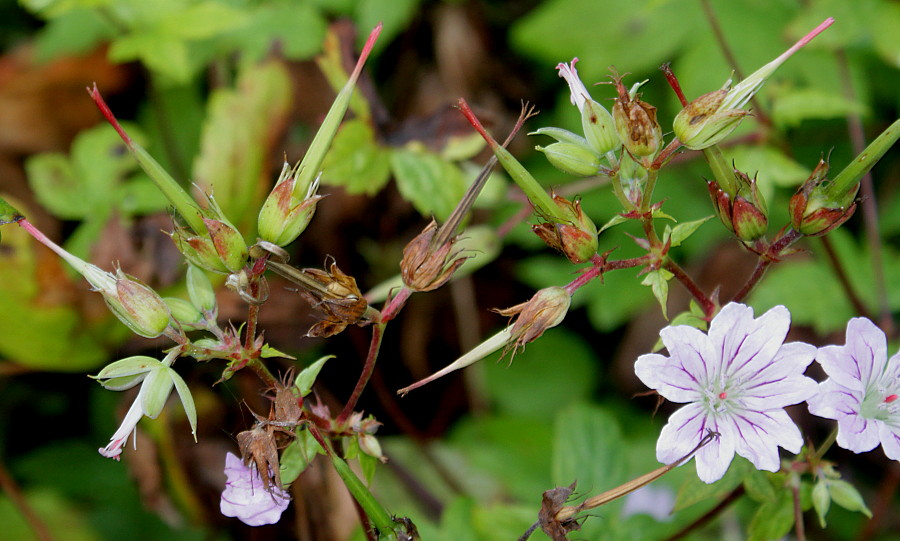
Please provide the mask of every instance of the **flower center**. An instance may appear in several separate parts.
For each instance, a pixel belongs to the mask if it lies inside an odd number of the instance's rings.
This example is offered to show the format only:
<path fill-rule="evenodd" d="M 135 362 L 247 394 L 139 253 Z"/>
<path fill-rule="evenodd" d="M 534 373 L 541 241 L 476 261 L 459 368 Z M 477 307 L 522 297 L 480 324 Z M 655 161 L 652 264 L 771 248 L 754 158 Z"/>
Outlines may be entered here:
<path fill-rule="evenodd" d="M 882 387 L 868 390 L 864 399 L 860 407 L 860 414 L 865 418 L 882 421 L 888 421 L 891 417 L 900 416 L 900 398 L 894 389 L 887 389 Z"/>

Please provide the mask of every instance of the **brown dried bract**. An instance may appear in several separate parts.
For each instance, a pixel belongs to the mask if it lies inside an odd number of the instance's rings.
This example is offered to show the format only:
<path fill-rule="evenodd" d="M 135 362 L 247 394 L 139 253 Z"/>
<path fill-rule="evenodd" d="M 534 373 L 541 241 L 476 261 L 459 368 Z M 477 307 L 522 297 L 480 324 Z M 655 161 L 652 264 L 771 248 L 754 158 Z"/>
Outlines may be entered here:
<path fill-rule="evenodd" d="M 544 492 L 542 498 L 542 505 L 539 515 L 538 523 L 543 532 L 554 541 L 566 541 L 566 537 L 569 532 L 579 530 L 581 526 L 576 520 L 572 519 L 561 521 L 556 520 L 557 513 L 563 508 L 575 489 L 576 483 L 574 482 L 567 487 L 558 487 Z"/>
<path fill-rule="evenodd" d="M 320 288 L 302 287 L 299 292 L 314 308 L 325 315 L 325 319 L 315 325 L 306 334 L 311 337 L 329 337 L 341 332 L 348 326 L 352 324 L 365 325 L 368 321 L 361 321 L 368 305 L 358 287 L 354 278 L 343 273 L 333 262 L 328 272 L 312 268 L 302 269 L 303 275 L 322 286 Z"/>
<path fill-rule="evenodd" d="M 432 245 L 438 230 L 436 221 L 432 220 L 424 230 L 418 235 L 404 248 L 403 257 L 400 264 L 403 281 L 408 287 L 416 291 L 431 291 L 438 288 L 446 283 L 457 269 L 464 263 L 467 257 L 457 257 L 460 251 L 454 249 L 456 237 L 436 246 Z"/>
<path fill-rule="evenodd" d="M 283 488 L 280 476 L 280 466 L 276 443 L 273 432 L 264 428 L 262 423 L 258 423 L 255 427 L 237 434 L 237 440 L 244 463 L 249 467 L 255 466 L 259 474 L 265 489 L 271 493 L 274 487 Z"/>

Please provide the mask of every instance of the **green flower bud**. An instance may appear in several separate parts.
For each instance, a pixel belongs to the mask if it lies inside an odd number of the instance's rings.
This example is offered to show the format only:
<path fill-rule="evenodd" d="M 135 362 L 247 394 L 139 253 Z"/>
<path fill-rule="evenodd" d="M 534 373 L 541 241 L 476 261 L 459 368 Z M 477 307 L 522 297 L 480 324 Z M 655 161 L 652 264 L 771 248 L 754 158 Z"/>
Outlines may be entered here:
<path fill-rule="evenodd" d="M 246 263 L 248 256 L 248 248 L 241 234 L 227 221 L 205 218 L 204 217 L 203 221 L 207 229 L 214 248 L 224 266 L 232 273 L 240 270 Z"/>
<path fill-rule="evenodd" d="M 141 407 L 145 416 L 152 419 L 157 418 L 162 411 L 174 385 L 174 381 L 172 375 L 175 372 L 169 367 L 159 363 L 155 368 L 149 372 L 142 385 L 141 402 Z"/>
<path fill-rule="evenodd" d="M 217 314 L 217 302 L 215 292 L 211 282 L 204 272 L 198 267 L 189 264 L 186 279 L 188 294 L 194 307 L 205 315 L 207 319 L 214 320 Z"/>
<path fill-rule="evenodd" d="M 594 175 L 598 172 L 600 167 L 599 156 L 591 149 L 577 144 L 562 142 L 557 142 L 544 147 L 536 146 L 535 149 L 545 154 L 549 162 L 557 168 L 564 172 L 574 175 L 581 176 L 589 176 Z"/>
<path fill-rule="evenodd" d="M 755 178 L 751 179 L 742 172 L 733 169 L 733 177 L 738 187 L 736 195 L 732 197 L 725 190 L 721 189 L 716 181 L 707 182 L 711 198 L 717 214 L 723 224 L 741 240 L 747 242 L 751 242 L 758 239 L 764 235 L 768 226 L 766 204 L 760 192 Z"/>
<path fill-rule="evenodd" d="M 297 168 L 292 170 L 285 164 L 276 185 L 270 193 L 260 211 L 258 219 L 259 237 L 280 246 L 285 246 L 295 240 L 306 228 L 314 215 L 317 203 L 323 196 L 316 195 L 319 183 L 319 177 L 309 184 L 304 199 L 296 199 L 294 195 L 298 174 Z"/>
<path fill-rule="evenodd" d="M 700 150 L 718 143 L 730 134 L 739 124 L 743 117 L 750 112 L 737 109 L 722 109 L 721 105 L 729 91 L 723 88 L 717 91 L 705 94 L 701 96 L 689 104 L 676 115 L 673 125 L 674 134 L 686 148 Z"/>
<path fill-rule="evenodd" d="M 190 302 L 183 299 L 171 297 L 165 297 L 164 300 L 169 308 L 172 316 L 181 326 L 189 330 L 196 330 L 206 328 L 206 321 L 202 313 Z"/>
<path fill-rule="evenodd" d="M 822 236 L 846 222 L 853 214 L 856 208 L 855 196 L 859 185 L 852 185 L 848 192 L 843 193 L 840 200 L 835 200 L 830 197 L 827 191 L 829 166 L 826 160 L 821 160 L 810 176 L 790 199 L 789 206 L 792 227 L 797 231 L 807 236 Z"/>
<path fill-rule="evenodd" d="M 162 334 L 169 325 L 171 316 L 168 307 L 161 297 L 152 289 L 118 270 L 116 281 L 116 295 L 110 295 L 101 290 L 107 305 L 119 319 L 135 333 L 143 337 L 153 338 Z"/>
<path fill-rule="evenodd" d="M 572 263 L 583 263 L 590 260 L 596 253 L 598 248 L 597 230 L 591 219 L 584 214 L 578 201 L 572 202 L 555 194 L 552 198 L 567 219 L 563 222 L 546 222 L 533 226 L 532 230 L 549 246 L 563 253 Z"/>
<path fill-rule="evenodd" d="M 619 148 L 622 145 L 614 125 L 614 119 L 607 109 L 597 102 L 587 98 L 581 111 L 582 126 L 585 137 L 594 151 L 601 155 Z"/>
<path fill-rule="evenodd" d="M 170 235 L 177 248 L 188 261 L 191 264 L 207 270 L 221 274 L 229 274 L 230 272 L 220 258 L 212 241 L 209 237 L 196 235 L 188 228 L 181 227 L 177 227 Z"/>

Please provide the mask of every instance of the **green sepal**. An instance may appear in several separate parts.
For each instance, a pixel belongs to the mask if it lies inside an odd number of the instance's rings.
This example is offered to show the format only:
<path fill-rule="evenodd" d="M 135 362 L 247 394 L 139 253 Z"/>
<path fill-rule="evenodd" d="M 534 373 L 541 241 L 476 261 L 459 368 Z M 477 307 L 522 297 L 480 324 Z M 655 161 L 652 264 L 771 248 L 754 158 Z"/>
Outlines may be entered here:
<path fill-rule="evenodd" d="M 844 480 L 829 480 L 829 491 L 832 501 L 836 504 L 850 511 L 859 512 L 872 519 L 872 514 L 866 505 L 861 495 L 855 486 Z"/>
<path fill-rule="evenodd" d="M 190 424 L 195 444 L 197 441 L 197 413 L 195 404 L 193 398 L 187 385 L 181 377 L 173 369 L 169 368 L 169 375 L 178 395 Z"/>
<path fill-rule="evenodd" d="M 710 215 L 702 219 L 680 223 L 673 227 L 666 225 L 663 240 L 664 243 L 669 242 L 670 247 L 675 247 L 680 246 L 682 242 L 688 238 L 704 223 L 714 216 Z"/>
<path fill-rule="evenodd" d="M 824 529 L 826 526 L 826 522 L 825 518 L 829 510 L 831 502 L 831 497 L 828 485 L 828 481 L 823 479 L 818 481 L 815 485 L 812 491 L 812 496 L 813 506 L 818 517 L 820 526 Z"/>
<path fill-rule="evenodd" d="M 146 356 L 131 356 L 114 362 L 103 368 L 96 376 L 87 376 L 96 380 L 107 380 L 99 382 L 105 389 L 115 391 L 123 391 L 131 388 L 143 381 L 147 374 L 161 364 L 157 359 Z"/>
<path fill-rule="evenodd" d="M 659 269 L 648 272 L 641 284 L 650 287 L 654 295 L 658 301 L 661 307 L 663 316 L 668 320 L 667 311 L 668 280 L 674 276 L 670 271 L 663 269 Z"/>
<path fill-rule="evenodd" d="M 295 385 L 298 389 L 302 398 L 309 394 L 316 379 L 325 362 L 336 356 L 334 355 L 327 355 L 322 357 L 309 366 L 302 370 L 295 379 Z"/>
<path fill-rule="evenodd" d="M 163 409 L 173 386 L 174 382 L 172 375 L 174 372 L 171 368 L 160 363 L 160 364 L 151 371 L 144 380 L 141 390 L 141 407 L 145 416 L 152 419 L 157 418 Z"/>
<path fill-rule="evenodd" d="M 18 222 L 25 217 L 20 212 L 1 197 L 0 198 L 0 225 Z"/>

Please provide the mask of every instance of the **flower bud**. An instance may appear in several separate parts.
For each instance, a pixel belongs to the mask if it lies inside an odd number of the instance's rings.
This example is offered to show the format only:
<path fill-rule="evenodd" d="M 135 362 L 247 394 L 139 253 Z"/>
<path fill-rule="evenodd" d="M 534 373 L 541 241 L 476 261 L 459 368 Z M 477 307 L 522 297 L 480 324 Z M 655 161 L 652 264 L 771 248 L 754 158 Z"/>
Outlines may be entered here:
<path fill-rule="evenodd" d="M 589 176 L 597 174 L 600 168 L 599 156 L 591 149 L 577 144 L 564 142 L 557 142 L 544 147 L 536 145 L 535 149 L 545 154 L 549 162 L 558 169 L 566 173 L 578 176 Z"/>
<path fill-rule="evenodd" d="M 183 299 L 171 297 L 162 298 L 166 303 L 174 320 L 178 322 L 181 326 L 189 330 L 196 330 L 206 328 L 206 321 L 202 313 L 190 302 Z"/>
<path fill-rule="evenodd" d="M 821 236 L 840 226 L 852 216 L 856 208 L 855 198 L 858 185 L 854 185 L 852 189 L 842 195 L 842 199 L 837 201 L 827 196 L 825 189 L 829 167 L 827 161 L 821 160 L 810 176 L 790 199 L 789 206 L 792 227 L 799 232 L 808 236 Z"/>
<path fill-rule="evenodd" d="M 203 221 L 207 229 L 214 248 L 224 266 L 232 273 L 239 271 L 247 261 L 248 255 L 248 248 L 241 234 L 236 228 L 226 221 L 217 219 L 204 218 Z"/>
<path fill-rule="evenodd" d="M 467 257 L 457 257 L 460 250 L 453 248 L 456 241 L 455 237 L 439 246 L 432 246 L 432 242 L 438 230 L 436 222 L 432 220 L 424 230 L 418 235 L 404 248 L 403 255 L 400 265 L 402 278 L 405 285 L 414 291 L 430 291 L 436 289 L 446 283 L 457 269 L 464 263 Z"/>
<path fill-rule="evenodd" d="M 635 208 L 639 207 L 643 198 L 644 191 L 649 177 L 647 169 L 638 162 L 633 159 L 628 153 L 624 153 L 619 162 L 619 172 L 617 177 L 612 182 L 618 182 L 625 197 Z"/>
<path fill-rule="evenodd" d="M 190 229 L 183 227 L 177 227 L 170 235 L 176 247 L 187 260 L 191 264 L 207 270 L 221 274 L 229 274 L 230 272 L 220 258 L 212 241 L 209 237 L 194 234 Z"/>
<path fill-rule="evenodd" d="M 718 143 L 731 133 L 739 124 L 743 117 L 750 112 L 738 109 L 725 109 L 721 107 L 728 93 L 728 89 L 724 88 L 717 91 L 704 94 L 690 103 L 676 115 L 673 125 L 674 134 L 686 148 L 700 150 Z"/>
<path fill-rule="evenodd" d="M 601 155 L 619 148 L 622 144 L 616 131 L 612 115 L 601 104 L 591 99 L 587 99 L 582 110 L 582 124 L 584 135 L 594 151 Z"/>
<path fill-rule="evenodd" d="M 617 74 L 613 74 L 613 80 L 617 88 L 618 96 L 613 107 L 612 114 L 616 131 L 626 150 L 637 158 L 652 158 L 658 153 L 662 145 L 662 130 L 656 118 L 656 107 L 638 99 L 637 90 L 641 83 L 637 84 L 629 91 L 623 85 L 621 79 Z"/>
<path fill-rule="evenodd" d="M 563 215 L 568 218 L 568 222 L 546 222 L 533 226 L 532 230 L 549 246 L 563 253 L 572 263 L 584 263 L 596 254 L 598 247 L 597 230 L 591 219 L 584 214 L 578 201 L 572 202 L 560 196 L 553 195 L 553 200 L 561 210 Z"/>
<path fill-rule="evenodd" d="M 317 203 L 323 196 L 316 195 L 319 183 L 319 178 L 315 179 L 309 186 L 303 199 L 295 199 L 294 194 L 298 173 L 297 166 L 292 171 L 286 163 L 275 186 L 265 201 L 260 211 L 258 219 L 259 237 L 280 246 L 286 246 L 295 240 L 306 228 L 314 215 Z"/>
<path fill-rule="evenodd" d="M 217 302 L 215 292 L 211 282 L 204 272 L 200 268 L 193 265 L 188 266 L 186 281 L 189 297 L 194 307 L 205 315 L 207 319 L 214 320 L 217 314 Z"/>
<path fill-rule="evenodd" d="M 133 278 L 124 274 L 121 270 L 117 270 L 117 276 L 115 280 L 115 293 L 111 295 L 108 291 L 100 290 L 108 307 L 118 318 L 136 334 L 149 338 L 153 338 L 162 334 L 169 325 L 171 316 L 168 307 L 161 297 L 152 289 Z"/>
<path fill-rule="evenodd" d="M 737 170 L 733 170 L 734 177 L 738 187 L 737 194 L 732 197 L 725 190 L 721 189 L 716 181 L 708 182 L 708 187 L 715 210 L 722 223 L 742 241 L 749 242 L 756 240 L 763 236 L 767 229 L 767 210 L 764 199 L 758 189 L 756 179 L 751 179 L 745 174 Z"/>

